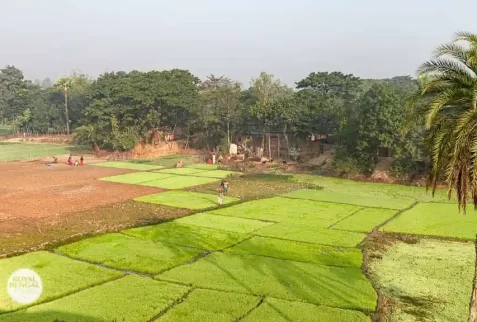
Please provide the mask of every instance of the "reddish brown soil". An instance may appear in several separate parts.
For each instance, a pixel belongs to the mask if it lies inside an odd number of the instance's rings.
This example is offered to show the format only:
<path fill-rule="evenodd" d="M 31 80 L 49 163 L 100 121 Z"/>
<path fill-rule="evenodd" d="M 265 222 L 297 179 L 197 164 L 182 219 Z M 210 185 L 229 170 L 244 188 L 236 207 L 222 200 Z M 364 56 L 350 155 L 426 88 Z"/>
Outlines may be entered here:
<path fill-rule="evenodd" d="M 140 196 L 162 191 L 154 188 L 133 185 L 110 183 L 97 180 L 102 177 L 123 174 L 135 171 L 92 166 L 72 167 L 62 163 L 46 167 L 45 162 L 17 162 L 13 163 L 0 163 L 0 219 L 52 217 L 59 214 L 84 210 L 131 199 Z"/>

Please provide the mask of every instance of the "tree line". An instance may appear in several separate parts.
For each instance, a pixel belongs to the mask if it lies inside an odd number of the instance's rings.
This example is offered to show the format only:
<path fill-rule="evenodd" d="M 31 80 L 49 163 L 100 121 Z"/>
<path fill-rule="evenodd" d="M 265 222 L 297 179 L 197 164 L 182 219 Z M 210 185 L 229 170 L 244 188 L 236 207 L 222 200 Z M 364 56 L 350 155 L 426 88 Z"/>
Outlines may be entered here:
<path fill-rule="evenodd" d="M 332 136 L 336 138 L 339 147 L 336 151 L 334 165 L 338 171 L 348 173 L 371 173 L 378 162 L 378 150 L 385 148 L 392 150 L 395 158 L 394 169 L 397 174 L 405 174 L 412 171 L 412 160 L 422 158 L 423 124 L 419 118 L 407 119 L 407 102 L 418 89 L 418 81 L 409 76 L 398 76 L 390 79 L 370 80 L 339 72 L 313 72 L 290 88 L 272 74 L 261 73 L 246 86 L 225 76 L 210 75 L 203 82 L 189 71 L 177 69 L 161 71 L 123 71 L 104 73 L 95 80 L 76 72 L 53 83 L 47 79 L 33 82 L 25 79 L 22 72 L 12 65 L 0 70 L 0 121 L 15 125 L 17 130 L 43 133 L 52 132 L 66 132 L 67 123 L 80 143 L 96 143 L 102 148 L 123 151 L 129 150 L 141 139 L 146 138 L 150 129 L 165 128 L 172 132 L 181 129 L 182 136 L 195 148 L 227 148 L 235 133 L 255 133 L 278 132 L 283 134 L 287 141 L 290 135 L 305 138 L 315 134 Z M 68 114 L 65 110 L 65 89 L 68 89 Z"/>

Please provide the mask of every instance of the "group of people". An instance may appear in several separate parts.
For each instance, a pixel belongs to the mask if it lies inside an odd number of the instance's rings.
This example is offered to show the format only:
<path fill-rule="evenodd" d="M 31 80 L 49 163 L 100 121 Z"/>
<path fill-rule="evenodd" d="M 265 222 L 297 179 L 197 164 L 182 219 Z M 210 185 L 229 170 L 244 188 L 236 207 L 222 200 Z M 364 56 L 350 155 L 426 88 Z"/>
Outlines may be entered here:
<path fill-rule="evenodd" d="M 83 156 L 81 156 L 79 161 L 77 160 L 74 161 L 74 164 L 73 162 L 71 154 L 68 159 L 67 164 L 70 166 L 83 166 L 84 164 L 84 160 Z"/>

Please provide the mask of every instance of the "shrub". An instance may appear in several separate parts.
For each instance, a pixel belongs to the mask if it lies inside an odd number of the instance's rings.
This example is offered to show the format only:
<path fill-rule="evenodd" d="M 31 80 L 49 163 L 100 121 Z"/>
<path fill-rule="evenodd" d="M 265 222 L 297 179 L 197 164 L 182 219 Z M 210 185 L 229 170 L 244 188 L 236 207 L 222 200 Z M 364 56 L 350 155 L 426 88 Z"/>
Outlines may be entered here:
<path fill-rule="evenodd" d="M 361 167 L 358 161 L 358 160 L 355 159 L 347 155 L 346 154 L 344 150 L 337 150 L 333 160 L 333 168 L 338 172 L 343 175 L 344 174 L 351 176 L 353 176 L 358 175 L 361 171 Z"/>
<path fill-rule="evenodd" d="M 415 164 L 411 157 L 401 157 L 400 158 L 396 158 L 392 163 L 389 170 L 391 175 L 397 178 L 404 179 L 408 179 L 418 172 Z"/>

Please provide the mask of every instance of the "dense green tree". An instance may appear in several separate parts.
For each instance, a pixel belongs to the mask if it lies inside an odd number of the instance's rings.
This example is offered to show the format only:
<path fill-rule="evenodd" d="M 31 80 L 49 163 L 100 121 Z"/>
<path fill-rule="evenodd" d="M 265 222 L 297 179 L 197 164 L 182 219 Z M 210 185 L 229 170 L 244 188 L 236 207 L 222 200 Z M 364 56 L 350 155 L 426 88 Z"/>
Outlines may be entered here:
<path fill-rule="evenodd" d="M 358 103 L 360 115 L 359 120 L 359 124 L 357 124 L 356 151 L 360 156 L 370 166 L 367 170 L 372 171 L 377 160 L 379 148 L 383 148 L 396 149 L 399 145 L 403 134 L 401 130 L 404 121 L 403 116 L 403 109 L 399 103 L 399 98 L 390 85 L 382 84 L 376 84 L 371 87 L 360 99 Z"/>
<path fill-rule="evenodd" d="M 268 130 L 279 127 L 283 123 L 287 123 L 289 118 L 285 119 L 280 119 L 280 115 L 290 115 L 285 111 L 290 108 L 289 102 L 291 101 L 293 94 L 293 90 L 282 84 L 280 80 L 274 77 L 274 75 L 262 72 L 258 78 L 252 80 L 250 91 L 255 98 L 255 103 L 250 108 L 250 114 L 256 118 L 263 133 Z M 264 147 L 265 138 L 263 135 L 262 148 Z"/>
<path fill-rule="evenodd" d="M 20 70 L 13 66 L 6 66 L 5 68 L 0 70 L 0 121 L 12 120 L 21 115 L 24 109 L 24 101 L 28 94 L 27 83 L 24 79 L 23 73 Z"/>
<path fill-rule="evenodd" d="M 346 75 L 340 72 L 315 72 L 310 74 L 304 79 L 297 83 L 296 103 L 300 111 L 299 127 L 300 131 L 307 135 L 312 133 L 327 134 L 337 134 L 345 125 L 354 112 L 353 107 L 360 93 L 360 88 L 361 80 L 351 74 Z"/>
<path fill-rule="evenodd" d="M 205 116 L 206 123 L 217 122 L 222 129 L 226 132 L 227 144 L 229 147 L 231 138 L 231 129 L 234 129 L 242 115 L 241 100 L 242 91 L 241 90 L 241 84 L 233 81 L 225 76 L 218 77 L 211 75 L 201 84 L 200 89 L 201 101 L 204 106 L 202 115 Z"/>
<path fill-rule="evenodd" d="M 385 82 L 379 82 L 371 86 L 357 101 L 355 107 L 356 114 L 348 122 L 341 132 L 341 147 L 337 154 L 336 158 L 337 164 L 344 168 L 356 167 L 355 172 L 371 173 L 374 169 L 377 163 L 380 148 L 387 148 L 393 150 L 395 158 L 413 152 L 409 150 L 412 145 L 404 126 L 406 120 L 404 116 L 405 107 L 401 104 L 400 99 L 391 85 Z"/>
<path fill-rule="evenodd" d="M 135 137 L 143 137 L 148 130 L 163 126 L 168 126 L 174 131 L 177 125 L 185 125 L 192 106 L 197 103 L 198 87 L 199 80 L 188 71 L 182 70 L 172 70 L 170 71 L 153 71 L 144 73 L 140 71 L 108 73 L 101 75 L 91 86 L 90 96 L 91 104 L 85 109 L 86 125 L 94 124 L 105 137 L 109 137 L 115 133 L 129 133 Z"/>

